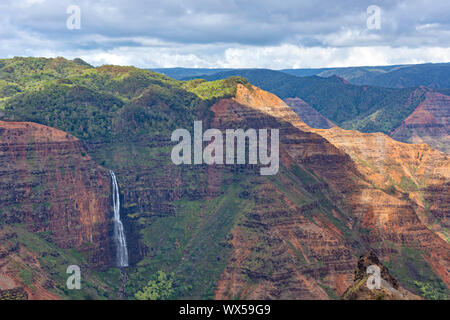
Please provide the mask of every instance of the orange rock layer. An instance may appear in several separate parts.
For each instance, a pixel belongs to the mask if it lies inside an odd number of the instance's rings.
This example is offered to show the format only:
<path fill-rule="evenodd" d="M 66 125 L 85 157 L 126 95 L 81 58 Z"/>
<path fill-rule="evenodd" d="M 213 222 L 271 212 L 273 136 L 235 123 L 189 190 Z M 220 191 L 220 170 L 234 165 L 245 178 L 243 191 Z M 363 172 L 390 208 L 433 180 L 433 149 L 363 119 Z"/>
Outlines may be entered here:
<path fill-rule="evenodd" d="M 399 252 L 403 246 L 419 250 L 422 256 L 432 267 L 434 272 L 450 287 L 450 246 L 441 234 L 429 228 L 425 198 L 432 199 L 433 187 L 440 193 L 440 202 L 450 203 L 449 189 L 442 189 L 443 185 L 448 184 L 450 163 L 448 156 L 425 145 L 410 145 L 395 141 L 383 134 L 364 134 L 354 131 L 347 131 L 336 127 L 331 129 L 311 129 L 279 98 L 254 86 L 251 90 L 239 84 L 235 98 L 219 101 L 212 109 L 215 113 L 214 125 L 220 127 L 243 122 L 247 127 L 280 128 L 280 156 L 284 166 L 291 169 L 295 166 L 312 173 L 318 178 L 315 184 L 306 184 L 300 178 L 300 187 L 281 172 L 279 179 L 301 198 L 307 197 L 305 191 L 323 194 L 339 207 L 332 209 L 334 217 L 319 215 L 311 219 L 309 212 L 317 210 L 323 203 L 295 203 L 295 195 L 290 198 L 274 182 L 260 189 L 261 197 L 266 199 L 254 209 L 253 214 L 259 223 L 264 223 L 267 234 L 256 241 L 248 238 L 237 228 L 234 233 L 233 254 L 229 266 L 223 274 L 216 293 L 216 298 L 259 298 L 324 299 L 330 297 L 324 290 L 324 285 L 341 295 L 351 283 L 356 260 L 356 244 L 336 226 L 336 219 L 347 226 L 349 230 L 365 229 L 367 233 L 358 235 L 360 242 L 375 249 L 382 261 L 388 261 L 393 252 Z M 263 241 L 265 237 L 280 266 L 278 273 L 262 276 L 252 285 L 247 282 L 246 264 L 256 243 Z M 291 264 L 299 254 L 304 258 L 306 268 Z M 280 293 L 280 284 L 287 289 Z"/>

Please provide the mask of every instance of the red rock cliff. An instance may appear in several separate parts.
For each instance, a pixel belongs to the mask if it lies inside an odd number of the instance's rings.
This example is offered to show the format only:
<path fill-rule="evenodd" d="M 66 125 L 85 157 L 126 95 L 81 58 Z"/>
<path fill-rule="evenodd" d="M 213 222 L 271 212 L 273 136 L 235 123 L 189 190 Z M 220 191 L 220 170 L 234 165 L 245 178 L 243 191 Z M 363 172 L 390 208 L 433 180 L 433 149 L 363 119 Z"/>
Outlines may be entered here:
<path fill-rule="evenodd" d="M 90 262 L 94 265 L 104 265 L 110 262 L 111 250 L 108 235 L 108 225 L 110 209 L 110 181 L 106 170 L 96 164 L 85 152 L 78 139 L 62 131 L 38 124 L 25 122 L 0 122 L 0 191 L 1 219 L 7 223 L 24 223 L 30 232 L 49 231 L 54 242 L 59 246 L 65 248 L 74 248 L 88 253 Z"/>

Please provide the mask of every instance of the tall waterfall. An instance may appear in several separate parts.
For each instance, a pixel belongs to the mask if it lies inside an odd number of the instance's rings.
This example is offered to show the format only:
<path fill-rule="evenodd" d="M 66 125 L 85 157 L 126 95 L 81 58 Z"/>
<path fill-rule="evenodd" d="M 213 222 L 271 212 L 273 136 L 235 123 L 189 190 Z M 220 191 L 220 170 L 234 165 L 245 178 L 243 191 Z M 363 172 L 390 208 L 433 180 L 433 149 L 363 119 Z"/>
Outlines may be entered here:
<path fill-rule="evenodd" d="M 124 230 L 123 225 L 120 219 L 120 203 L 119 190 L 115 174 L 111 169 L 110 174 L 112 179 L 113 193 L 114 218 L 114 238 L 116 245 L 116 249 L 117 263 L 118 267 L 126 267 L 129 265 L 128 258 L 128 253 L 126 239 Z"/>

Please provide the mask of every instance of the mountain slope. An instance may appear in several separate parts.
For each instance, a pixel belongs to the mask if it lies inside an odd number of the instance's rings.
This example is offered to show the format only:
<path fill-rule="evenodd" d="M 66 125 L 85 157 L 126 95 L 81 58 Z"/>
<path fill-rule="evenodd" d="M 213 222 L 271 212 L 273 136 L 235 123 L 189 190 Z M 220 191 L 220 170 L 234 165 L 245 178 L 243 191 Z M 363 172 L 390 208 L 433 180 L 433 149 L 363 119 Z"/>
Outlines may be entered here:
<path fill-rule="evenodd" d="M 446 151 L 449 147 L 447 131 L 448 127 L 445 121 L 445 115 L 450 109 L 450 105 L 445 97 L 440 94 L 439 99 L 426 98 L 434 92 L 424 87 L 399 89 L 352 85 L 337 77 L 325 78 L 315 77 L 297 77 L 270 70 L 256 69 L 244 69 L 218 73 L 204 78 L 210 80 L 223 78 L 232 75 L 245 77 L 252 83 L 281 97 L 290 103 L 293 108 L 297 108 L 295 99 L 301 99 L 315 109 L 323 116 L 338 125 L 346 129 L 353 129 L 365 132 L 383 132 L 403 142 L 413 142 L 412 136 L 417 137 L 413 140 L 427 142 L 442 151 Z M 431 120 L 419 126 L 412 125 L 408 127 L 402 124 L 422 103 L 427 104 L 429 109 L 439 110 L 436 114 L 443 115 L 443 123 L 438 124 L 439 120 L 434 120 L 429 117 L 422 118 L 422 121 Z M 305 122 L 315 126 L 325 127 L 325 123 L 316 124 L 317 117 L 311 123 L 306 117 Z M 304 115 L 308 117 L 308 113 Z"/>
<path fill-rule="evenodd" d="M 346 290 L 342 297 L 346 300 L 420 300 L 419 296 L 415 295 L 401 287 L 396 279 L 390 274 L 388 269 L 381 263 L 378 258 L 372 251 L 361 256 L 358 262 L 358 265 L 355 271 L 354 284 Z M 373 268 L 374 265 L 379 268 L 381 277 L 380 282 L 380 288 L 369 289 L 367 283 L 372 275 L 367 272 L 368 268 Z"/>
<path fill-rule="evenodd" d="M 421 102 L 419 106 L 403 121 L 401 125 L 393 130 L 390 134 L 393 138 L 403 142 L 416 143 L 426 143 L 448 153 L 450 152 L 450 102 L 450 97 L 430 90 L 425 95 L 425 100 Z"/>
<path fill-rule="evenodd" d="M 253 84 L 263 89 L 271 92 L 283 99 L 290 98 L 300 98 L 310 105 L 324 116 L 336 124 L 348 129 L 356 129 L 365 132 L 388 132 L 400 125 L 402 120 L 410 114 L 424 98 L 421 94 L 415 94 L 414 89 L 398 89 L 351 85 L 339 77 L 323 78 L 315 76 L 309 77 L 296 77 L 276 71 L 260 69 L 243 69 L 219 73 L 205 77 L 208 81 L 226 78 L 230 76 L 243 76 Z"/>
<path fill-rule="evenodd" d="M 316 167 L 313 171 L 327 177 L 328 184 L 336 184 L 336 190 L 340 190 L 346 194 L 345 201 L 353 213 L 349 219 L 359 227 L 369 230 L 369 235 L 362 238 L 379 251 L 383 258 L 394 263 L 402 256 L 403 246 L 411 247 L 420 252 L 430 261 L 436 273 L 443 277 L 448 286 L 449 278 L 444 266 L 448 263 L 448 259 L 436 260 L 437 256 L 448 257 L 449 253 L 449 245 L 428 230 L 418 217 L 418 213 L 414 210 L 410 201 L 390 194 L 388 190 L 383 192 L 372 185 L 372 178 L 367 176 L 369 184 L 363 183 L 354 185 L 350 182 L 340 184 L 341 178 L 333 172 L 332 168 L 327 169 Z M 285 104 L 280 101 L 273 105 L 255 103 L 253 99 L 246 98 L 242 103 L 249 105 L 247 101 L 251 101 L 251 106 L 279 119 L 283 119 L 298 128 L 304 130 L 308 128 L 289 110 Z M 287 151 L 289 155 L 296 157 L 310 155 L 312 151 L 304 150 L 305 144 L 290 143 Z M 244 244 L 241 238 L 237 252 L 245 252 L 246 248 L 241 248 Z M 412 258 L 409 254 L 407 259 L 418 259 L 415 263 L 427 263 L 419 257 Z M 443 155 L 443 168 L 448 167 L 448 159 Z M 239 274 L 226 274 L 230 281 Z M 296 146 L 303 146 L 302 151 L 298 153 Z M 448 180 L 448 176 L 446 175 L 438 179 Z M 245 97 L 252 94 L 241 93 Z M 403 282 L 406 274 L 401 274 Z M 328 154 L 322 150 L 321 155 Z M 243 256 L 234 258 L 241 260 Z M 238 90 L 237 100 L 241 91 Z M 411 280 L 408 285 L 414 285 Z M 340 161 L 332 161 L 337 164 Z M 303 243 L 304 239 L 298 242 Z M 352 175 L 347 173 L 347 177 Z M 344 191 L 349 189 L 354 191 Z M 235 290 L 239 291 L 239 286 Z"/>
<path fill-rule="evenodd" d="M 427 64 L 403 65 L 377 66 L 344 67 L 336 68 L 319 68 L 289 69 L 277 70 L 284 73 L 299 77 L 303 77 L 318 76 L 324 78 L 335 76 L 342 78 L 355 85 L 362 85 L 377 86 L 389 88 L 403 88 L 423 86 L 429 87 L 437 89 L 442 88 L 450 88 L 450 84 L 448 76 L 450 65 L 449 63 L 425 63 Z M 197 77 L 201 78 L 222 72 L 237 70 L 240 69 L 226 69 L 212 68 L 208 69 L 202 68 L 160 68 L 153 70 L 161 73 L 178 80 L 187 80 Z"/>
<path fill-rule="evenodd" d="M 377 86 L 391 88 L 403 88 L 423 86 L 434 88 L 450 88 L 450 81 L 448 75 L 450 68 L 450 63 L 437 63 L 435 64 L 429 63 L 427 64 L 405 65 L 366 67 L 326 68 L 328 69 L 287 69 L 282 71 L 289 74 L 297 76 L 305 76 L 316 75 L 322 77 L 338 76 L 345 79 L 353 84 L 360 85 L 364 85 Z"/>
<path fill-rule="evenodd" d="M 86 297 L 104 298 L 114 296 L 114 287 L 117 283 L 108 284 L 100 277 L 91 274 L 89 268 L 104 268 L 111 264 L 113 250 L 110 239 L 110 181 L 106 170 L 98 165 L 89 157 L 78 139 L 60 130 L 28 122 L 8 122 L 0 121 L 0 158 L 3 165 L 0 171 L 0 187 L 2 191 L 0 199 L 0 290 L 24 287 L 29 299 L 55 299 L 65 297 L 81 298 Z M 80 265 L 87 283 L 84 292 L 70 291 L 65 288 L 66 270 L 70 264 Z M 111 291 L 104 296 L 98 292 L 102 289 Z"/>
<path fill-rule="evenodd" d="M 437 89 L 442 88 L 450 88 L 450 81 L 448 74 L 450 71 L 450 64 L 446 63 L 447 64 L 426 64 L 405 66 L 394 68 L 388 72 L 377 74 L 373 73 L 365 77 L 353 79 L 352 83 L 397 88 L 402 88 L 424 86 Z"/>
<path fill-rule="evenodd" d="M 233 70 L 232 69 L 216 68 L 155 68 L 150 70 L 166 75 L 171 78 L 178 80 L 182 80 L 187 78 L 191 78 L 199 76 L 214 74 L 214 73 Z"/>
<path fill-rule="evenodd" d="M 288 98 L 284 100 L 286 104 L 290 106 L 295 113 L 297 113 L 300 118 L 309 126 L 314 128 L 327 129 L 331 128 L 335 126 L 331 121 L 324 117 L 317 111 L 308 104 L 299 98 Z"/>
<path fill-rule="evenodd" d="M 329 299 L 338 298 L 353 282 L 353 273 L 360 255 L 372 248 L 404 287 L 418 294 L 425 284 L 440 297 L 448 293 L 448 243 L 443 239 L 444 227 L 439 223 L 439 230 L 428 229 L 417 200 L 408 198 L 403 191 L 410 185 L 404 182 L 398 192 L 377 182 L 397 178 L 408 172 L 416 179 L 423 179 L 424 206 L 435 216 L 447 214 L 439 208 L 449 200 L 441 187 L 449 178 L 441 172 L 430 173 L 429 167 L 448 168 L 448 159 L 433 149 L 413 149 L 406 159 L 409 171 L 396 164 L 379 179 L 376 170 L 364 170 L 356 152 L 348 151 L 336 141 L 346 132 L 337 128 L 322 131 L 338 132 L 334 142 L 318 129 L 311 129 L 279 98 L 248 83 L 245 79 L 237 78 L 208 82 L 198 80 L 180 82 L 152 72 L 129 67 L 106 66 L 94 68 L 68 61 L 43 60 L 44 68 L 32 59 L 15 59 L 5 63 L 19 64 L 24 71 L 31 67 L 34 77 L 51 77 L 37 87 L 25 76 L 28 71 L 13 73 L 8 80 L 22 90 L 4 98 L 3 120 L 32 121 L 60 129 L 79 138 L 87 157 L 103 168 L 115 170 L 123 205 L 121 212 L 127 238 L 131 267 L 125 270 L 128 280 L 123 292 L 130 299 L 160 270 L 173 277 L 173 298 L 248 298 Z M 280 132 L 280 170 L 276 176 L 260 176 L 258 165 L 174 165 L 169 157 L 174 143 L 169 140 L 173 130 L 186 127 L 191 133 L 194 120 L 203 120 L 203 128 L 278 128 Z M 93 275 L 91 291 L 79 293 L 105 297 L 106 287 L 115 294 L 119 280 L 118 270 L 112 267 L 100 272 L 85 261 L 86 272 Z M 27 248 L 38 233 L 25 233 L 18 229 L 16 238 Z M 377 165 L 377 153 L 383 154 L 383 148 L 373 143 L 368 159 Z M 63 288 L 65 278 L 49 273 L 50 279 Z M 413 151 L 423 151 L 425 162 L 413 161 Z M 84 174 L 89 185 L 95 185 L 96 175 Z M 14 256 L 14 243 L 10 243 L 5 257 Z M 77 253 L 64 252 L 68 261 L 76 260 Z M 72 72 L 59 72 L 56 66 L 69 66 Z M 399 163 L 386 152 L 386 163 Z M 2 222 L 6 231 L 15 225 Z M 60 267 L 68 262 L 52 262 Z M 399 146 L 388 138 L 394 149 Z M 330 79 L 338 86 L 340 79 Z M 39 194 L 31 189 L 31 197 Z M 102 192 L 109 197 L 110 189 Z M 53 248 L 61 255 L 59 246 Z"/>

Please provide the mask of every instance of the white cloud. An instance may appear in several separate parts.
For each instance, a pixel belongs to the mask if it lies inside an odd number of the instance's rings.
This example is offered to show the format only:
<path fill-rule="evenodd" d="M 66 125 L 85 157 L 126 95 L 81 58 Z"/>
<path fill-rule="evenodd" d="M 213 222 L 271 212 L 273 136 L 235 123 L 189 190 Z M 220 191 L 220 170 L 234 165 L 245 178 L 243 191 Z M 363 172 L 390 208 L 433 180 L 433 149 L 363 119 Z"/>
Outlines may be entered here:
<path fill-rule="evenodd" d="M 161 1 L 151 0 L 144 2 L 136 0 L 118 1 L 101 0 L 97 1 L 79 0 L 75 1 L 82 9 L 82 30 L 69 30 L 65 28 L 66 6 L 75 2 L 71 0 L 11 0 L 0 3 L 0 42 L 0 57 L 23 56 L 51 56 L 80 57 L 95 65 L 107 63 L 134 65 L 141 67 L 247 67 L 278 68 L 325 67 L 363 65 L 378 65 L 425 62 L 450 62 L 450 3 L 446 0 L 425 1 L 421 0 L 398 0 L 394 2 L 383 2 L 371 0 L 342 0 L 338 5 L 335 1 L 291 0 L 276 1 L 262 0 L 191 0 L 182 2 L 174 0 Z M 366 30 L 366 9 L 369 4 L 378 4 L 382 9 L 382 30 Z"/>
<path fill-rule="evenodd" d="M 47 0 L 20 0 L 15 3 L 20 7 L 25 8 L 27 8 L 36 4 L 42 4 Z"/>
<path fill-rule="evenodd" d="M 279 69 L 286 68 L 329 67 L 363 66 L 400 64 L 450 61 L 450 48 L 435 47 L 425 48 L 409 48 L 405 47 L 393 48 L 385 46 L 379 47 L 341 47 L 337 48 L 309 47 L 300 47 L 292 45 L 281 45 L 281 46 L 257 48 L 247 48 L 227 49 L 224 61 L 220 63 L 220 67 L 262 67 Z"/>
<path fill-rule="evenodd" d="M 387 46 L 381 47 L 344 47 L 340 48 L 306 47 L 284 44 L 285 45 L 260 47 L 252 46 L 238 46 L 213 52 L 209 45 L 185 45 L 181 48 L 173 45 L 153 47 L 122 47 L 105 50 L 100 49 L 90 50 L 61 51 L 57 50 L 39 50 L 36 55 L 50 57 L 63 56 L 69 58 L 79 57 L 94 65 L 110 64 L 123 65 L 132 65 L 143 68 L 172 67 L 180 66 L 189 67 L 245 68 L 270 68 L 274 69 L 295 68 L 304 68 L 389 65 L 394 64 L 407 64 L 450 61 L 450 48 L 439 47 L 417 48 L 409 48 L 405 47 L 393 48 Z"/>

